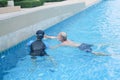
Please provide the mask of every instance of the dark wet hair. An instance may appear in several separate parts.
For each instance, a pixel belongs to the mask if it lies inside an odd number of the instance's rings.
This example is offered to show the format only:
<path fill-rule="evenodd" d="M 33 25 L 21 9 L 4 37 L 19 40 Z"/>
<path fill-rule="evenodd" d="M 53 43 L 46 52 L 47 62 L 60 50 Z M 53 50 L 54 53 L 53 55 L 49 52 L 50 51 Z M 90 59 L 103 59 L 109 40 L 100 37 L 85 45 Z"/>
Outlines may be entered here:
<path fill-rule="evenodd" d="M 44 36 L 44 31 L 40 30 L 39 29 L 36 33 L 37 37 L 37 39 L 42 39 Z"/>

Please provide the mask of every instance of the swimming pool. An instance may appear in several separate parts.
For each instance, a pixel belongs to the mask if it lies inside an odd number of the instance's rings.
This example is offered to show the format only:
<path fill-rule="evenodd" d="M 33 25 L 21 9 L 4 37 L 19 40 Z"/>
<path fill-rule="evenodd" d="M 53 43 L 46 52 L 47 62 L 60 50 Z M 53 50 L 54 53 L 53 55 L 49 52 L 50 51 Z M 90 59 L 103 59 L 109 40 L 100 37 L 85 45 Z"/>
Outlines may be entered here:
<path fill-rule="evenodd" d="M 32 37 L 28 39 L 29 40 L 24 41 L 8 50 L 4 51 L 0 56 L 0 80 L 120 80 L 120 57 L 119 55 L 109 56 L 95 56 L 95 55 L 83 52 L 76 48 L 66 47 L 62 47 L 55 49 L 47 49 L 47 53 L 53 57 L 57 63 L 56 67 L 50 62 L 41 58 L 37 58 L 36 64 L 33 64 L 30 58 L 29 53 L 29 47 L 26 46 L 27 42 L 35 39 L 35 36 Z M 120 54 L 120 42 L 119 44 L 120 38 L 120 11 L 119 4 L 120 6 L 120 1 L 118 0 L 104 0 L 98 4 L 91 7 L 71 17 L 70 18 L 59 23 L 46 30 L 45 29 L 46 34 L 53 35 L 57 35 L 60 31 L 64 31 L 68 34 L 68 38 L 76 42 L 80 43 L 85 42 L 85 43 L 98 44 L 107 44 L 108 46 L 103 47 L 99 49 L 99 48 L 94 50 L 99 51 L 101 51 L 107 54 Z M 45 42 L 51 46 L 57 44 L 59 44 L 59 41 L 55 40 L 45 39 L 44 42 Z"/>

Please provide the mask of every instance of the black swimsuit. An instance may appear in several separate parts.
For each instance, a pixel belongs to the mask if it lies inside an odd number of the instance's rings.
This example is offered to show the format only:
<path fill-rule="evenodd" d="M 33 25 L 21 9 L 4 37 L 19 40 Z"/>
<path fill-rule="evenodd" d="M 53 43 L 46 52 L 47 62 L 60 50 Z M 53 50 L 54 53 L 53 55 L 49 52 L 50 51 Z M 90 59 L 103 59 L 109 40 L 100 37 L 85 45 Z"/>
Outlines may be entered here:
<path fill-rule="evenodd" d="M 31 50 L 30 55 L 33 56 L 46 56 L 44 55 L 48 56 L 48 55 L 45 51 L 46 47 L 44 43 L 40 40 L 37 40 L 31 44 Z"/>
<path fill-rule="evenodd" d="M 83 43 L 78 47 L 78 48 L 83 51 L 87 52 L 92 53 L 92 48 L 90 48 L 94 45 Z"/>

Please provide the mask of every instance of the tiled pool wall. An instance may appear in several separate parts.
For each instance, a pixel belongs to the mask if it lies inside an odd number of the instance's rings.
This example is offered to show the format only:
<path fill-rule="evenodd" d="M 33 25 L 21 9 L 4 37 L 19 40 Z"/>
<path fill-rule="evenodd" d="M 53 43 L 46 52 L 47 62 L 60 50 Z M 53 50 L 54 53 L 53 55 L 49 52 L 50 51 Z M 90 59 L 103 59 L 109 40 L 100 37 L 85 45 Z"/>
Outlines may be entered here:
<path fill-rule="evenodd" d="M 24 40 L 25 40 L 30 37 L 34 35 L 36 31 L 36 30 L 40 29 L 44 30 L 50 27 L 55 24 L 56 24 L 65 19 L 83 10 L 87 7 L 84 2 L 79 2 L 77 3 L 70 4 L 64 5 L 60 5 L 49 7 L 42 9 L 34 11 L 28 13 L 13 17 L 6 19 L 0 21 L 0 52 L 1 52 L 15 45 Z M 95 1 L 98 2 L 97 0 Z M 95 5 L 95 2 L 94 3 Z"/>

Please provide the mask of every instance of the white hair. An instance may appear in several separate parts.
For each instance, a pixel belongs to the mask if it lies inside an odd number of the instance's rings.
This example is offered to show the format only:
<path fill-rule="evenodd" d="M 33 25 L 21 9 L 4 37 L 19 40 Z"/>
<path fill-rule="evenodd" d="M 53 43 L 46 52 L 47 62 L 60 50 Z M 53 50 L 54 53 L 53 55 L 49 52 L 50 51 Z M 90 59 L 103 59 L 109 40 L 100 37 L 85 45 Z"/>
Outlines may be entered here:
<path fill-rule="evenodd" d="M 64 32 L 60 32 L 60 34 L 65 42 L 66 39 L 67 41 L 67 34 Z"/>

